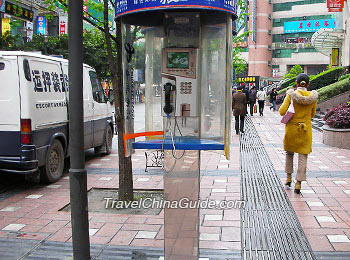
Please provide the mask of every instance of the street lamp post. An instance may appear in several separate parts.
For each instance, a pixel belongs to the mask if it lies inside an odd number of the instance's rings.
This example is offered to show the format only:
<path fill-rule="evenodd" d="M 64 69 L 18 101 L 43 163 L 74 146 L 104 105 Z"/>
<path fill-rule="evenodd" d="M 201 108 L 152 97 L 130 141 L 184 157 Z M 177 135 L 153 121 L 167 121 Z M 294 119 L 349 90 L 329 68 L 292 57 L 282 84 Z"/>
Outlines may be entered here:
<path fill-rule="evenodd" d="M 43 34 L 44 42 L 44 54 L 47 55 L 48 54 L 47 51 L 48 37 L 48 36 L 46 33 L 44 36 Z"/>
<path fill-rule="evenodd" d="M 69 172 L 70 186 L 71 219 L 72 233 L 73 256 L 74 260 L 90 260 L 90 254 L 89 228 L 88 211 L 87 186 L 87 172 L 85 168 L 84 146 L 83 93 L 83 4 L 83 0 L 69 1 L 69 92 L 69 126 L 69 134 L 70 168 Z"/>

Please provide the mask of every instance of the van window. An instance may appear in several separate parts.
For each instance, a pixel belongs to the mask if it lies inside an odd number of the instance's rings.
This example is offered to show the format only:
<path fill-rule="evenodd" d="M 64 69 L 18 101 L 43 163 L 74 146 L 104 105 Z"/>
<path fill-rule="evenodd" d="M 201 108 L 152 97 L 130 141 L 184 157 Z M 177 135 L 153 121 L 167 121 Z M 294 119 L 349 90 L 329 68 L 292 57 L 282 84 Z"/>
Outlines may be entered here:
<path fill-rule="evenodd" d="M 93 71 L 89 71 L 89 74 L 92 87 L 93 98 L 96 102 L 101 103 L 106 103 L 107 101 L 104 90 L 95 72 Z"/>
<path fill-rule="evenodd" d="M 4 70 L 5 68 L 5 64 L 4 63 L 0 63 L 0 70 Z"/>

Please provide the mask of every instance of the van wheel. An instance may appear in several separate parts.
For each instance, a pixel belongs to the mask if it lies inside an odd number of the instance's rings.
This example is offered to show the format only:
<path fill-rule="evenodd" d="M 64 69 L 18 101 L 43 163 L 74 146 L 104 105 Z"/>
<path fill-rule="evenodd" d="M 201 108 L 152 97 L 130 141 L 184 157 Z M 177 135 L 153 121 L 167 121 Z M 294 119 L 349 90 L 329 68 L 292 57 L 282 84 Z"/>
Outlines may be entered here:
<path fill-rule="evenodd" d="M 102 154 L 107 155 L 111 154 L 112 146 L 113 132 L 111 126 L 109 125 L 106 130 L 106 132 L 104 142 L 102 146 L 95 147 L 94 150 L 96 154 Z"/>
<path fill-rule="evenodd" d="M 54 140 L 47 151 L 45 165 L 41 170 L 41 180 L 46 183 L 53 183 L 59 180 L 61 177 L 63 173 L 64 165 L 64 151 L 61 142 L 57 140 Z"/>

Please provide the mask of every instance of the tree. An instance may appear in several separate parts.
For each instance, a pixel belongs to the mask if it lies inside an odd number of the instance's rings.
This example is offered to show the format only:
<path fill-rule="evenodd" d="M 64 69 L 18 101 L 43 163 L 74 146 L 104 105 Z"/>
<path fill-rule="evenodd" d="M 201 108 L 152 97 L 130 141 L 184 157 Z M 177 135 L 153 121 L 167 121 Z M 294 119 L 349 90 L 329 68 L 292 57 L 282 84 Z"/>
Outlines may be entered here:
<path fill-rule="evenodd" d="M 122 27 L 120 21 L 118 21 L 117 26 L 117 38 L 118 40 L 116 44 L 117 46 L 117 67 L 114 61 L 114 58 L 112 54 L 112 47 L 108 24 L 108 0 L 104 0 L 104 31 L 106 39 L 109 65 L 111 76 L 113 88 L 115 96 L 116 121 L 118 128 L 118 144 L 119 166 L 119 185 L 118 200 L 134 200 L 133 191 L 132 166 L 131 157 L 125 157 L 124 151 L 125 149 L 123 138 L 125 121 L 124 118 L 123 86 L 122 54 L 122 31 L 121 33 Z"/>
<path fill-rule="evenodd" d="M 101 32 L 97 30 L 87 31 L 83 33 L 84 39 L 84 62 L 95 68 L 100 78 L 106 81 L 111 81 L 111 74 L 109 65 L 108 61 L 108 57 L 107 46 L 105 39 L 105 33 Z M 116 42 L 111 42 L 112 48 L 111 52 L 114 59 L 117 59 Z"/>
<path fill-rule="evenodd" d="M 286 79 L 291 79 L 297 76 L 301 73 L 305 73 L 304 72 L 301 66 L 299 65 L 294 65 L 291 69 L 289 73 L 285 74 L 283 78 Z"/>
<path fill-rule="evenodd" d="M 108 60 L 106 43 L 104 34 L 98 30 L 92 30 L 83 32 L 83 43 L 84 63 L 85 63 L 95 68 L 98 75 L 102 80 L 109 81 L 111 77 L 108 64 L 104 61 Z M 44 37 L 41 35 L 34 35 L 32 41 L 25 42 L 21 41 L 19 35 L 12 36 L 6 33 L 5 35 L 0 37 L 0 49 L 5 50 L 39 51 L 44 52 L 45 47 L 44 44 Z M 59 36 L 48 36 L 47 51 L 47 55 L 60 55 L 67 59 L 68 57 L 68 35 Z M 116 60 L 117 55 L 116 50 L 116 44 L 112 41 L 113 56 Z"/>
<path fill-rule="evenodd" d="M 9 31 L 2 35 L 0 35 L 0 50 L 8 50 L 17 49 L 21 47 L 19 46 L 23 46 L 23 39 L 18 35 L 12 36 L 10 32 Z"/>

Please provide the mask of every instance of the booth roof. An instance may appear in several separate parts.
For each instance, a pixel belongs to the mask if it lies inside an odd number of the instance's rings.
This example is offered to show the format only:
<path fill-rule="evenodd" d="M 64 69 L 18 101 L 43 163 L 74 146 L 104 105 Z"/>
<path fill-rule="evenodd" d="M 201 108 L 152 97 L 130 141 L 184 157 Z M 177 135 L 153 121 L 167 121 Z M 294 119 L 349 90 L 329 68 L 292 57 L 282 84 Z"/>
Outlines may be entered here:
<path fill-rule="evenodd" d="M 141 3 L 138 1 L 134 1 L 116 0 L 116 10 L 115 14 L 116 18 L 121 17 L 119 16 L 128 17 L 131 15 L 138 19 L 133 19 L 133 24 L 144 25 L 145 20 L 153 20 L 152 25 L 155 25 L 156 20 L 160 21 L 157 17 L 165 11 L 180 10 L 192 11 L 205 10 L 219 12 L 224 12 L 232 14 L 234 20 L 236 18 L 237 2 L 236 0 L 229 1 L 219 0 L 159 0 L 147 2 L 143 1 Z M 147 19 L 145 19 L 145 13 L 147 13 Z"/>

